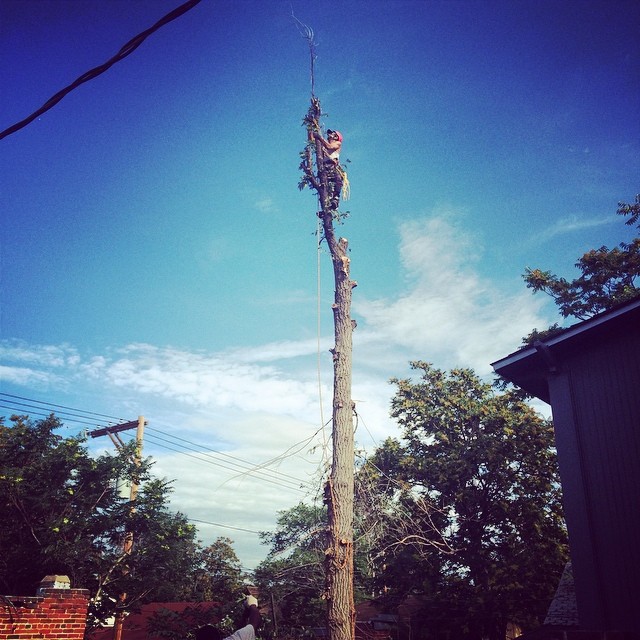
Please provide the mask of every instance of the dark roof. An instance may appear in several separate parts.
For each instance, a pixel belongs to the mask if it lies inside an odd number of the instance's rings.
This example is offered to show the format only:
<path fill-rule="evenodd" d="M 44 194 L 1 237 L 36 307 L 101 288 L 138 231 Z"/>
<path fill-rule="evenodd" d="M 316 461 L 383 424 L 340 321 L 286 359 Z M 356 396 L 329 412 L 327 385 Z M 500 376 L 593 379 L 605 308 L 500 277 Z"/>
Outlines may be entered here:
<path fill-rule="evenodd" d="M 163 640 L 158 636 L 149 635 L 147 631 L 150 618 L 155 614 L 165 610 L 180 614 L 185 612 L 185 610 L 197 610 L 203 613 L 215 607 L 219 607 L 219 602 L 171 602 L 151 603 L 142 605 L 139 611 L 128 616 L 124 620 L 122 636 L 123 640 Z M 91 640 L 110 640 L 113 636 L 113 627 L 106 627 L 92 632 L 90 636 Z"/>
<path fill-rule="evenodd" d="M 574 582 L 571 562 L 568 562 L 565 567 L 553 599 L 548 610 L 544 623 L 545 626 L 564 627 L 574 627 L 578 626 L 578 615 Z"/>
<path fill-rule="evenodd" d="M 528 393 L 548 403 L 549 397 L 547 378 L 554 370 L 566 355 L 575 349 L 579 349 L 584 343 L 605 337 L 623 333 L 630 330 L 636 331 L 640 330 L 640 297 L 618 306 L 572 326 L 557 334 L 537 342 L 533 345 L 517 351 L 493 363 L 492 367 L 500 375 L 523 389 Z"/>

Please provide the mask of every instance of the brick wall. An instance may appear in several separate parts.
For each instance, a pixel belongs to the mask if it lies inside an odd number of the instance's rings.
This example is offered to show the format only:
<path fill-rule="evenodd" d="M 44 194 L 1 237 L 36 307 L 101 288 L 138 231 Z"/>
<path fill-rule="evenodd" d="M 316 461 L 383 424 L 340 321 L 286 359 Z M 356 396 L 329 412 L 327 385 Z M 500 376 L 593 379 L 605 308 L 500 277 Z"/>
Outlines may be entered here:
<path fill-rule="evenodd" d="M 82 640 L 84 635 L 89 592 L 85 589 L 42 589 L 39 596 L 30 597 L 8 596 L 0 596 L 0 640 Z"/>

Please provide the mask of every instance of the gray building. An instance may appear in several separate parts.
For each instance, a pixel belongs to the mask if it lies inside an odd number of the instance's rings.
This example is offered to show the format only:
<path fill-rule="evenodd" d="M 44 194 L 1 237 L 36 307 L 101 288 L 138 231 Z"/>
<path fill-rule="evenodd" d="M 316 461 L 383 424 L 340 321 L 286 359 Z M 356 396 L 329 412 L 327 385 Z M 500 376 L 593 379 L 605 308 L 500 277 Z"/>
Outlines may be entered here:
<path fill-rule="evenodd" d="M 493 364 L 495 371 L 532 395 L 550 404 L 552 409 L 575 589 L 579 628 L 594 632 L 623 632 L 626 637 L 635 637 L 640 627 L 640 299 L 636 299 L 571 327 L 554 336 L 511 354 Z"/>

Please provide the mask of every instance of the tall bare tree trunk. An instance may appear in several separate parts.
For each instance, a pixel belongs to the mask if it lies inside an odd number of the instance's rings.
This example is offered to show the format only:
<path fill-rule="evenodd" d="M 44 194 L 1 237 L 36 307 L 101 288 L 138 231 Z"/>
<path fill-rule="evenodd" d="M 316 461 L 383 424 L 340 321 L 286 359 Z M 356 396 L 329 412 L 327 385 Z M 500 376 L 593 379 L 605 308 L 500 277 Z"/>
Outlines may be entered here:
<path fill-rule="evenodd" d="M 355 324 L 350 317 L 352 290 L 357 284 L 350 279 L 350 260 L 347 254 L 348 244 L 346 238 L 336 238 L 333 219 L 339 215 L 331 206 L 328 178 L 323 162 L 323 151 L 318 140 L 313 146 L 313 132 L 317 130 L 321 113 L 319 101 L 313 97 L 309 112 L 305 120 L 309 133 L 310 141 L 303 155 L 304 182 L 317 191 L 321 210 L 318 214 L 322 221 L 324 238 L 329 246 L 333 267 L 335 287 L 334 302 L 332 306 L 334 319 L 335 346 L 332 350 L 334 371 L 332 447 L 333 453 L 331 473 L 325 487 L 325 499 L 328 509 L 328 539 L 325 554 L 325 594 L 327 601 L 327 615 L 330 640 L 353 640 L 355 636 L 355 614 L 353 580 L 353 518 L 354 496 L 354 404 L 351 397 L 352 363 L 352 335 Z M 317 174 L 314 173 L 311 155 L 313 147 L 315 151 Z"/>
<path fill-rule="evenodd" d="M 328 546 L 325 552 L 326 593 L 328 602 L 328 621 L 331 640 L 353 640 L 355 633 L 355 611 L 353 591 L 353 517 L 354 495 L 354 451 L 353 402 L 351 396 L 352 354 L 352 322 L 350 316 L 351 297 L 353 284 L 349 277 L 349 259 L 346 255 L 347 243 L 345 238 L 329 241 L 325 214 L 323 221 L 332 256 L 335 284 L 335 297 L 333 306 L 335 339 L 333 354 L 334 368 L 333 423 L 332 437 L 333 453 L 331 473 L 325 487 L 325 498 L 328 508 Z"/>

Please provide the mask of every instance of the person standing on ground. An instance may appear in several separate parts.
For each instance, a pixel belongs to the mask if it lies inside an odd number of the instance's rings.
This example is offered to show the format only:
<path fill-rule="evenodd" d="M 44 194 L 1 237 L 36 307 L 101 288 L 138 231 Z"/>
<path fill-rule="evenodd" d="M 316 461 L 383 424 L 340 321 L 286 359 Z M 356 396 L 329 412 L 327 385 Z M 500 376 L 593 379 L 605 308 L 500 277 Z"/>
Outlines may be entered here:
<path fill-rule="evenodd" d="M 245 625 L 223 640 L 255 640 L 256 633 L 262 623 L 262 617 L 258 608 L 258 601 L 254 596 L 248 595 L 245 600 L 245 609 L 243 617 Z"/>

